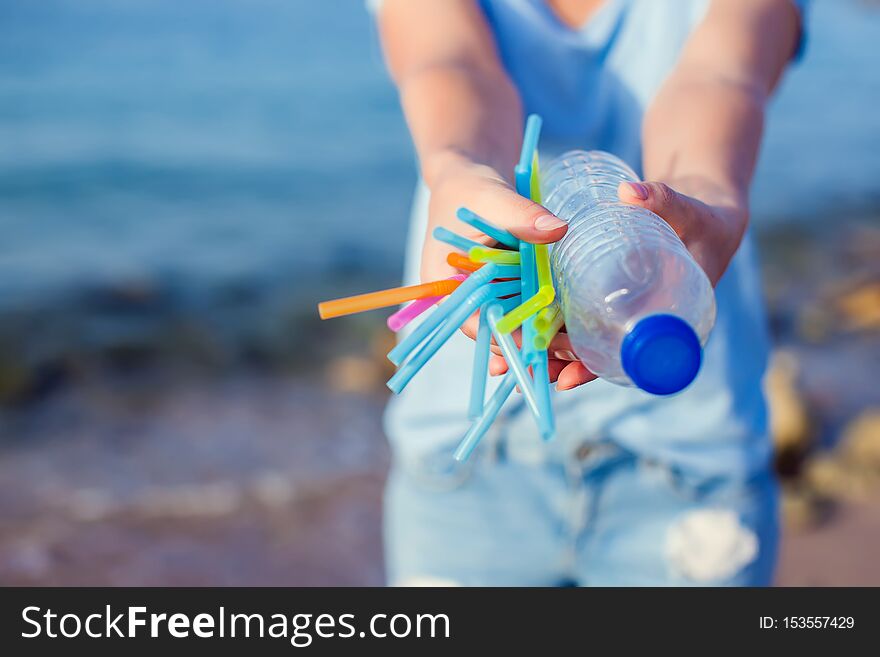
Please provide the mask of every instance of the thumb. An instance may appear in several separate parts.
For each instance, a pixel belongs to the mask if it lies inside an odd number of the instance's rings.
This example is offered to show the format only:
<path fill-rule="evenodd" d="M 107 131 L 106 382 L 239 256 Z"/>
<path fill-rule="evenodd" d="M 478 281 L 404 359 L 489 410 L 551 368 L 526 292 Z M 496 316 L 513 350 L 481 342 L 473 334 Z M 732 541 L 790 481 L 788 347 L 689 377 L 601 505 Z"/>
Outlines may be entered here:
<path fill-rule="evenodd" d="M 678 192 L 667 185 L 659 182 L 623 182 L 618 189 L 618 194 L 621 201 L 631 204 L 640 206 L 656 214 L 665 220 L 684 241 L 695 221 L 695 204 L 700 202 Z"/>
<path fill-rule="evenodd" d="M 499 187 L 480 197 L 480 203 L 467 206 L 472 210 L 498 226 L 504 228 L 519 239 L 529 243 L 540 244 L 556 242 L 563 237 L 567 229 L 567 223 L 554 215 L 541 205 L 521 196 L 512 189 Z"/>

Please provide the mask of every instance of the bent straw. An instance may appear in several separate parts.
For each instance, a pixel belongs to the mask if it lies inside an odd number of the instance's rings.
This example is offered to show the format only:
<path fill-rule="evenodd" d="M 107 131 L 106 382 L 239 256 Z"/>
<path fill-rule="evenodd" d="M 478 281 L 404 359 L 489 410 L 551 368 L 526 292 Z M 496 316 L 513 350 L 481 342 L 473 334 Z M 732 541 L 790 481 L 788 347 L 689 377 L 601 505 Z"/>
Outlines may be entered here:
<path fill-rule="evenodd" d="M 401 392 L 416 374 L 449 338 L 484 302 L 493 297 L 514 294 L 518 291 L 519 281 L 509 281 L 502 283 L 495 283 L 484 285 L 469 295 L 463 302 L 459 303 L 443 324 L 439 327 L 422 347 L 408 359 L 388 381 L 386 386 L 395 393 Z"/>
<path fill-rule="evenodd" d="M 416 299 L 423 299 L 428 297 L 443 296 L 451 293 L 462 283 L 458 280 L 446 279 L 417 285 L 393 288 L 319 303 L 318 308 L 319 314 L 322 319 L 327 319 L 361 312 L 396 305 Z"/>
<path fill-rule="evenodd" d="M 470 249 L 468 253 L 470 260 L 477 262 L 495 262 L 499 264 L 520 264 L 520 252 L 497 249 L 491 247 L 479 246 L 475 246 Z"/>
<path fill-rule="evenodd" d="M 439 306 L 403 340 L 388 353 L 388 359 L 397 366 L 454 311 L 457 306 L 466 300 L 468 296 L 480 287 L 496 278 L 503 277 L 512 278 L 519 275 L 519 267 L 508 265 L 498 265 L 494 263 L 488 263 L 478 271 L 473 273 L 452 292 L 447 300 Z"/>
<path fill-rule="evenodd" d="M 487 310 L 488 323 L 510 369 L 514 376 L 527 404 L 537 423 L 542 436 L 546 438 L 553 433 L 552 420 L 543 413 L 536 393 L 535 386 L 528 372 L 528 367 L 522 360 L 512 336 L 508 334 L 501 334 L 497 329 L 497 324 L 503 315 L 503 311 L 499 304 L 491 304 Z"/>
<path fill-rule="evenodd" d="M 471 260 L 466 256 L 454 251 L 448 253 L 446 260 L 449 265 L 456 268 L 465 271 L 472 272 L 482 267 L 484 263 L 478 263 Z"/>
<path fill-rule="evenodd" d="M 525 198 L 531 198 L 531 183 L 533 175 L 533 165 L 537 151 L 537 145 L 541 130 L 542 122 L 539 116 L 532 114 L 527 118 L 519 161 L 514 170 L 516 191 Z M 529 299 L 537 292 L 537 284 L 536 280 L 534 246 L 526 242 L 520 242 L 522 295 L 524 300 Z M 526 350 L 531 349 L 534 335 L 530 321 L 523 328 L 523 344 Z"/>
<path fill-rule="evenodd" d="M 485 434 L 499 413 L 504 403 L 510 395 L 516 385 L 516 378 L 509 372 L 502 380 L 501 384 L 489 400 L 480 416 L 471 426 L 458 446 L 453 457 L 460 462 L 466 461 Z"/>
<path fill-rule="evenodd" d="M 443 295 L 414 300 L 387 318 L 386 323 L 389 329 L 395 332 L 398 332 L 413 320 L 431 307 L 443 298 Z M 461 274 L 456 274 L 448 280 L 463 281 L 468 276 Z"/>
<path fill-rule="evenodd" d="M 555 302 L 551 305 L 539 312 L 534 321 L 536 332 L 533 342 L 535 350 L 546 350 L 550 343 L 562 326 L 564 322 L 564 317 L 558 305 Z"/>
<path fill-rule="evenodd" d="M 503 333 L 509 333 L 519 327 L 522 323 L 555 300 L 555 291 L 550 270 L 549 252 L 546 244 L 533 245 L 535 259 L 538 289 L 534 295 L 526 299 L 523 304 L 506 315 L 499 324 L 499 330 Z"/>
<path fill-rule="evenodd" d="M 556 318 L 562 314 L 558 301 L 555 301 L 537 313 L 535 317 L 535 327 L 537 331 L 542 332 L 548 329 L 556 320 Z"/>
<path fill-rule="evenodd" d="M 484 405 L 486 384 L 488 376 L 488 362 L 490 353 L 491 331 L 485 310 L 491 305 L 498 305 L 502 314 L 507 309 L 514 307 L 519 304 L 521 296 L 517 295 L 506 299 L 498 299 L 485 302 L 480 309 L 479 325 L 475 344 L 468 418 L 474 420 L 481 415 Z"/>
<path fill-rule="evenodd" d="M 500 243 L 512 249 L 518 249 L 519 245 L 519 240 L 507 231 L 496 226 L 466 208 L 462 207 L 457 212 L 458 219 L 471 226 Z"/>
<path fill-rule="evenodd" d="M 434 229 L 432 234 L 435 239 L 450 245 L 466 253 L 473 247 L 482 245 L 472 240 L 463 237 L 441 226 L 439 226 Z"/>

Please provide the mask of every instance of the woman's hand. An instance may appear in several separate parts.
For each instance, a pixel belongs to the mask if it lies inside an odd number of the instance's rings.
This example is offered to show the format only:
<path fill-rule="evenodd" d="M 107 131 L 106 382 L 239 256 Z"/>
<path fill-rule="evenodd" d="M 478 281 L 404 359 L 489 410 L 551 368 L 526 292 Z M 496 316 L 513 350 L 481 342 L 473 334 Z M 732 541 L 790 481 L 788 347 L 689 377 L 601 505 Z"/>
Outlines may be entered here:
<path fill-rule="evenodd" d="M 460 155 L 447 155 L 441 163 L 433 163 L 429 178 L 431 190 L 428 226 L 422 256 L 421 281 L 439 280 L 460 272 L 447 265 L 446 257 L 454 248 L 433 238 L 432 234 L 435 227 L 442 226 L 469 239 L 485 244 L 495 244 L 492 240 L 455 217 L 459 208 L 466 207 L 491 223 L 510 232 L 519 239 L 538 244 L 558 241 L 565 234 L 566 224 L 541 206 L 519 195 L 507 180 L 491 166 L 475 163 Z"/>
<path fill-rule="evenodd" d="M 748 211 L 744 193 L 727 191 L 705 179 L 692 177 L 686 179 L 657 182 L 621 183 L 618 192 L 620 200 L 626 203 L 642 207 L 660 216 L 675 230 L 697 262 L 707 274 L 713 286 L 719 281 L 739 246 L 748 221 Z"/>

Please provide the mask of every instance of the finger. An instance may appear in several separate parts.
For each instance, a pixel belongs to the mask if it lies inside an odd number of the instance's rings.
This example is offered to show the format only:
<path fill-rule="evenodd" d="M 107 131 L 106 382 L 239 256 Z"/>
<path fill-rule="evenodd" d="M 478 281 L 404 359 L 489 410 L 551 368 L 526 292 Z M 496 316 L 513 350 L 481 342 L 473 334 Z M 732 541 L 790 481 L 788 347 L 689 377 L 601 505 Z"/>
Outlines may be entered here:
<path fill-rule="evenodd" d="M 509 370 L 506 360 L 501 356 L 494 355 L 490 357 L 489 364 L 489 374 L 492 376 L 497 376 L 505 373 Z"/>
<path fill-rule="evenodd" d="M 555 216 L 542 206 L 520 195 L 508 185 L 501 181 L 484 180 L 479 181 L 472 194 L 466 197 L 466 207 L 496 225 L 509 231 L 516 237 L 527 242 L 539 244 L 556 242 L 566 233 L 567 223 Z"/>
<path fill-rule="evenodd" d="M 559 360 L 570 361 L 574 361 L 578 359 L 571 344 L 570 339 L 567 333 L 558 333 L 551 341 L 548 347 L 548 353 L 553 357 Z"/>
<path fill-rule="evenodd" d="M 461 331 L 467 336 L 473 340 L 476 340 L 479 326 L 479 313 L 477 312 L 467 319 L 461 326 Z"/>
<path fill-rule="evenodd" d="M 596 379 L 596 375 L 591 372 L 579 361 L 575 361 L 567 364 L 560 373 L 557 380 L 557 390 L 569 390 L 578 386 Z"/>
<path fill-rule="evenodd" d="M 554 383 L 557 381 L 559 375 L 569 363 L 568 361 L 563 361 L 556 359 L 548 359 L 549 382 Z"/>
<path fill-rule="evenodd" d="M 619 198 L 623 202 L 644 207 L 664 219 L 686 243 L 695 224 L 703 205 L 700 201 L 675 191 L 666 184 L 657 182 L 636 182 L 634 183 L 621 183 L 618 189 Z"/>

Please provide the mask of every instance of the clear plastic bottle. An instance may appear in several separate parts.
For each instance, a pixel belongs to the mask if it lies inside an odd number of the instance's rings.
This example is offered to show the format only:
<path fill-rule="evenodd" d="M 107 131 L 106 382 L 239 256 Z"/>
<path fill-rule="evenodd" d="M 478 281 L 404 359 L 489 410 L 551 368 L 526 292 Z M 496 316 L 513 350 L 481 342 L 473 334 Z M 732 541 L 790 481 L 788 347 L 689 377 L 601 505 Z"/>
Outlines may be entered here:
<path fill-rule="evenodd" d="M 702 357 L 702 348 L 715 322 L 715 298 L 709 279 L 668 224 L 650 211 L 620 202 L 617 193 L 619 183 L 639 180 L 635 173 L 617 157 L 602 151 L 570 151 L 551 161 L 542 171 L 541 181 L 543 205 L 570 225 L 565 237 L 552 247 L 551 257 L 557 288 L 568 334 L 576 354 L 590 370 L 602 378 L 618 384 L 635 386 L 654 394 L 671 394 L 686 388 L 697 375 Z"/>

